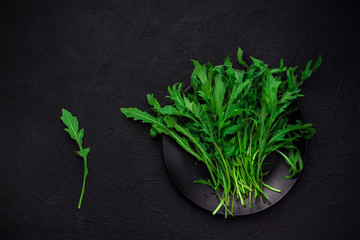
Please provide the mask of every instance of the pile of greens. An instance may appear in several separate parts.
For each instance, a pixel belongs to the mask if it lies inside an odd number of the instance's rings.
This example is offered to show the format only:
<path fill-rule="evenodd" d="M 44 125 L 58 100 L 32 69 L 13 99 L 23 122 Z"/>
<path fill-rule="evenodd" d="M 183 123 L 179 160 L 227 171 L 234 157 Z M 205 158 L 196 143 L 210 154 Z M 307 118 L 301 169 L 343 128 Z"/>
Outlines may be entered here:
<path fill-rule="evenodd" d="M 239 47 L 237 56 L 242 69 L 235 69 L 227 56 L 223 65 L 213 66 L 209 63 L 202 65 L 197 61 L 193 61 L 195 67 L 191 79 L 192 91 L 183 91 L 183 85 L 178 83 L 168 88 L 170 103 L 162 107 L 152 94 L 147 95 L 148 102 L 156 116 L 151 115 L 136 108 L 121 108 L 121 112 L 128 118 L 151 124 L 150 135 L 154 137 L 161 133 L 171 136 L 180 146 L 197 159 L 205 164 L 209 172 L 210 179 L 197 180 L 194 182 L 210 186 L 220 198 L 220 202 L 213 215 L 223 206 L 226 216 L 233 213 L 234 199 L 239 199 L 245 207 L 244 199 L 249 198 L 249 207 L 251 207 L 251 198 L 269 199 L 263 190 L 264 187 L 278 192 L 282 191 L 266 184 L 263 179 L 267 173 L 262 171 L 267 156 L 273 152 L 280 153 L 290 168 L 288 178 L 292 178 L 303 169 L 303 164 L 299 150 L 293 143 L 303 137 L 309 139 L 314 135 L 315 131 L 311 124 L 302 122 L 298 120 L 294 123 L 289 122 L 289 116 L 296 108 L 292 102 L 296 98 L 301 97 L 300 88 L 304 81 L 311 76 L 322 63 L 321 55 L 312 69 L 310 60 L 299 79 L 295 73 L 297 67 L 285 67 L 282 58 L 278 68 L 270 68 L 261 60 L 251 57 L 251 66 L 242 59 L 243 52 Z"/>

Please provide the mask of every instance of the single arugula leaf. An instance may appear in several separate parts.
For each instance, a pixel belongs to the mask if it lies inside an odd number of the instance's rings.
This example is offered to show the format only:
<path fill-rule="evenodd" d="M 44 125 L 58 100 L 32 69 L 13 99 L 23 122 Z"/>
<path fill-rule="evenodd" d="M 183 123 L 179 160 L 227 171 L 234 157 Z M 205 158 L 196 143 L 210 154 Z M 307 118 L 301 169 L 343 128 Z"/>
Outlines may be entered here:
<path fill-rule="evenodd" d="M 73 140 L 75 140 L 78 145 L 81 146 L 82 144 L 82 140 L 81 136 L 83 136 L 83 131 L 82 134 L 79 132 L 79 126 L 77 118 L 71 114 L 71 113 L 64 109 L 62 109 L 62 114 L 61 119 L 66 126 L 65 131 L 67 131 Z"/>
<path fill-rule="evenodd" d="M 200 179 L 199 180 L 195 180 L 194 183 L 197 183 L 209 186 L 213 187 L 212 183 L 208 180 Z"/>
<path fill-rule="evenodd" d="M 144 123 L 158 124 L 161 123 L 158 119 L 152 116 L 146 112 L 140 110 L 136 108 L 120 108 L 121 112 L 128 118 L 134 118 L 134 120 L 140 120 Z"/>
<path fill-rule="evenodd" d="M 198 61 L 194 60 L 193 59 L 193 63 L 195 67 L 194 72 L 195 76 L 196 74 L 197 76 L 200 80 L 202 84 L 203 85 L 207 85 L 209 83 L 206 72 L 206 66 L 204 65 L 200 65 L 200 63 Z"/>
<path fill-rule="evenodd" d="M 219 74 L 215 76 L 215 84 L 213 92 L 213 97 L 215 105 L 216 112 L 219 120 L 221 118 L 223 107 L 223 102 L 226 90 L 224 83 L 220 74 Z"/>
<path fill-rule="evenodd" d="M 62 109 L 62 116 L 59 118 L 63 121 L 62 122 L 68 127 L 64 130 L 69 133 L 70 137 L 74 140 L 75 140 L 80 150 L 75 152 L 83 158 L 84 164 L 84 169 L 83 184 L 81 193 L 78 205 L 78 209 L 82 208 L 81 207 L 83 196 L 85 191 L 85 187 L 86 179 L 88 174 L 87 161 L 87 157 L 90 151 L 90 148 L 83 148 L 82 143 L 83 145 L 84 129 L 79 129 L 79 124 L 77 118 L 78 117 L 73 116 L 70 112 L 64 109 Z"/>
<path fill-rule="evenodd" d="M 302 82 L 311 76 L 317 69 L 322 63 L 322 58 L 320 54 L 319 57 L 314 66 L 312 70 L 311 68 L 310 70 L 312 61 L 309 61 L 306 66 L 304 71 L 300 74 L 302 74 L 301 82 L 302 80 Z"/>
<path fill-rule="evenodd" d="M 264 65 L 263 61 L 260 60 L 250 56 L 250 57 L 254 63 L 255 66 L 259 68 L 263 67 Z"/>
<path fill-rule="evenodd" d="M 249 68 L 248 64 L 243 60 L 242 55 L 243 57 L 243 52 L 241 48 L 238 48 L 237 57 L 239 63 L 243 66 L 247 68 Z"/>
<path fill-rule="evenodd" d="M 167 128 L 162 119 L 158 119 L 145 112 L 140 110 L 136 108 L 120 108 L 121 112 L 128 118 L 132 118 L 135 120 L 140 120 L 144 123 L 151 123 L 152 125 L 152 129 L 155 130 L 151 132 L 152 136 L 156 135 L 155 134 L 154 131 L 158 132 L 159 133 L 163 133 L 170 136 L 176 140 L 180 146 L 184 148 L 184 149 L 195 157 L 200 160 L 201 159 L 200 155 L 195 152 L 191 147 L 186 139 L 181 137 L 173 131 L 170 130 L 172 129 Z"/>
<path fill-rule="evenodd" d="M 148 94 L 147 96 L 148 104 L 153 107 L 156 109 L 154 110 L 158 110 L 162 108 L 161 107 L 158 101 L 153 95 L 154 94 Z"/>

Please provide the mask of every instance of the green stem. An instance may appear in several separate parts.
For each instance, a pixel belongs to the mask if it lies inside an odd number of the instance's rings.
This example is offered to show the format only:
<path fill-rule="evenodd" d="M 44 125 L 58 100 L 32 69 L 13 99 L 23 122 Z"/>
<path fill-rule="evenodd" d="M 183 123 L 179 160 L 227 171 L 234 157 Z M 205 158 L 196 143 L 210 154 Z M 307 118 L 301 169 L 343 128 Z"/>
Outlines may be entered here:
<path fill-rule="evenodd" d="M 84 159 L 84 170 L 83 183 L 82 190 L 78 205 L 78 209 L 82 208 L 81 207 L 83 196 L 85 191 L 85 187 L 86 179 L 88 174 L 87 161 L 87 157 L 82 158 Z"/>
<path fill-rule="evenodd" d="M 261 183 L 267 188 L 271 190 L 276 192 L 281 193 L 281 190 L 270 186 L 268 185 L 264 182 Z"/>

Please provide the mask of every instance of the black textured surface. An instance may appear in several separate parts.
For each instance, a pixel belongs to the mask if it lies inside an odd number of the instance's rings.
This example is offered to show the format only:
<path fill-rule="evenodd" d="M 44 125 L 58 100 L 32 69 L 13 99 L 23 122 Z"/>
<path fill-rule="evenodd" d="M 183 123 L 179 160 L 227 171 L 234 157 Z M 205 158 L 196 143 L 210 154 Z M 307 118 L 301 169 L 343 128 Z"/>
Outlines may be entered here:
<path fill-rule="evenodd" d="M 282 1 L 201 1 L 1 1 L 0 74 L 0 233 L 1 239 L 270 239 L 356 239 L 360 231 L 360 177 L 360 125 L 358 119 L 360 115 L 360 59 L 359 5 L 348 1 Z M 242 47 L 246 56 L 253 55 L 274 66 L 282 56 L 286 65 L 300 65 L 302 69 L 307 60 L 316 58 L 320 52 L 325 60 L 320 69 L 303 87 L 304 98 L 299 103 L 306 121 L 313 123 L 317 131 L 315 138 L 309 142 L 308 158 L 303 173 L 294 187 L 277 205 L 257 214 L 226 220 L 221 216 L 213 216 L 190 202 L 174 186 L 166 170 L 162 154 L 161 138 L 150 139 L 149 127 L 126 119 L 119 111 L 120 107 L 136 106 L 148 110 L 145 97 L 146 93 L 153 93 L 160 99 L 166 94 L 167 86 L 179 81 L 188 83 L 192 69 L 191 58 L 220 64 L 227 55 L 235 56 L 238 45 Z M 76 209 L 81 187 L 83 169 L 81 159 L 75 155 L 76 145 L 67 135 L 59 118 L 62 106 L 80 118 L 80 126 L 85 128 L 85 145 L 92 148 L 89 158 L 89 174 L 82 209 Z"/>

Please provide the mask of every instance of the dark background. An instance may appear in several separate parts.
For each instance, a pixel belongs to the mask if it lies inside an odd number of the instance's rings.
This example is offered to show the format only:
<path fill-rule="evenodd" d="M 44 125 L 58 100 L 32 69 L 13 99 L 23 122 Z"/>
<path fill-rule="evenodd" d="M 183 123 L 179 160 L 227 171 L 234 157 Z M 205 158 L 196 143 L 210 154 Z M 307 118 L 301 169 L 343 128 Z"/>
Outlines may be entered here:
<path fill-rule="evenodd" d="M 360 150 L 360 105 L 360 58 L 359 5 L 345 1 L 184 1 L 1 1 L 0 70 L 0 239 L 355 239 L 360 231 Z M 302 86 L 305 97 L 299 103 L 306 121 L 313 123 L 317 131 L 316 136 L 309 143 L 308 156 L 304 170 L 294 188 L 278 203 L 265 211 L 252 215 L 224 220 L 222 216 L 214 216 L 191 203 L 175 187 L 169 177 L 163 160 L 161 138 L 153 139 L 149 136 L 149 127 L 124 118 L 118 108 L 134 106 L 148 110 L 145 95 L 150 92 L 163 101 L 169 85 L 182 81 L 187 87 L 193 67 L 190 58 L 220 64 L 228 54 L 234 60 L 239 46 L 249 55 L 262 59 L 271 66 L 277 66 L 282 56 L 286 65 L 299 65 L 301 70 L 309 59 L 317 59 L 319 52 L 323 57 L 323 66 Z M 77 206 L 82 184 L 83 162 L 75 155 L 76 145 L 67 134 L 60 119 L 61 108 L 66 108 L 79 118 L 80 126 L 85 129 L 84 147 L 91 147 L 88 163 L 89 173 L 82 209 L 78 211 Z"/>

